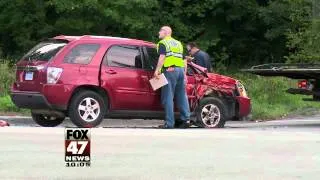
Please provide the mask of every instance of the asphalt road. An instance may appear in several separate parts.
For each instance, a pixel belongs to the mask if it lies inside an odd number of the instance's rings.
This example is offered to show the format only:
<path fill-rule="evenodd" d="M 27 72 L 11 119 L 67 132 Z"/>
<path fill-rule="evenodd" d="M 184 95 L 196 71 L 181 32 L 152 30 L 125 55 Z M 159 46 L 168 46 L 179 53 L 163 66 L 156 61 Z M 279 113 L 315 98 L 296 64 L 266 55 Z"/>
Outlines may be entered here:
<path fill-rule="evenodd" d="M 290 180 L 297 179 L 316 180 L 320 179 L 320 116 L 306 118 L 298 118 L 267 122 L 228 122 L 225 129 L 202 129 L 198 128 L 165 130 L 153 128 L 162 122 L 160 121 L 126 120 L 105 120 L 100 127 L 92 129 L 91 136 L 92 144 L 91 153 L 92 157 L 91 168 L 72 168 L 64 166 L 64 128 L 73 125 L 68 121 L 56 128 L 47 128 L 37 127 L 29 118 L 7 117 L 0 117 L 0 119 L 7 119 L 11 126 L 0 128 L 0 179 L 110 179 L 209 179 L 262 179 L 271 180 L 286 179 Z"/>

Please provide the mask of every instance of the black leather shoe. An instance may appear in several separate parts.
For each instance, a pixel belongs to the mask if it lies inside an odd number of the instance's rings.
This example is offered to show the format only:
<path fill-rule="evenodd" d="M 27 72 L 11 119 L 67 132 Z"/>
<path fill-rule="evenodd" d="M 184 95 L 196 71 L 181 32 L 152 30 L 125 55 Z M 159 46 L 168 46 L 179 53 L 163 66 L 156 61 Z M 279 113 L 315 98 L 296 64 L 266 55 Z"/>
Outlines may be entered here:
<path fill-rule="evenodd" d="M 190 121 L 188 121 L 181 123 L 178 127 L 178 128 L 183 129 L 189 128 L 190 126 Z"/>
<path fill-rule="evenodd" d="M 165 125 L 159 125 L 158 128 L 161 129 L 173 129 L 173 127 L 169 127 Z"/>
<path fill-rule="evenodd" d="M 182 124 L 185 122 L 181 120 L 176 120 L 174 126 L 174 128 L 179 128 L 181 125 Z"/>

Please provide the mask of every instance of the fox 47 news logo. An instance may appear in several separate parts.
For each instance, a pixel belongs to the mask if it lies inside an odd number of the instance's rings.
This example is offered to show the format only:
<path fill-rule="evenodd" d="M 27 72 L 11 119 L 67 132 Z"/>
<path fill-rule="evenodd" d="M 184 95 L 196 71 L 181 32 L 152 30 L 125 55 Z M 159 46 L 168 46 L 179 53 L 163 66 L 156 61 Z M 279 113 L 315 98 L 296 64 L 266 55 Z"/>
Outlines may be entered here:
<path fill-rule="evenodd" d="M 90 128 L 66 128 L 65 131 L 65 162 L 67 167 L 89 167 L 91 158 L 90 153 L 90 144 L 91 146 L 90 139 Z"/>

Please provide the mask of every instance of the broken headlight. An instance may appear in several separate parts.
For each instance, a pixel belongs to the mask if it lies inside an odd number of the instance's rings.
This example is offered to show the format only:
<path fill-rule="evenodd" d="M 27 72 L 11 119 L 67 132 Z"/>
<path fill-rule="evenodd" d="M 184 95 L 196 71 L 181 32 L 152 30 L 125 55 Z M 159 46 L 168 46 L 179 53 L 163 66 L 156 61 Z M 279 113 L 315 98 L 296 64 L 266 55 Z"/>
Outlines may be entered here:
<path fill-rule="evenodd" d="M 247 93 L 244 86 L 238 81 L 236 85 L 236 86 L 239 96 L 245 97 L 249 97 L 247 95 Z"/>

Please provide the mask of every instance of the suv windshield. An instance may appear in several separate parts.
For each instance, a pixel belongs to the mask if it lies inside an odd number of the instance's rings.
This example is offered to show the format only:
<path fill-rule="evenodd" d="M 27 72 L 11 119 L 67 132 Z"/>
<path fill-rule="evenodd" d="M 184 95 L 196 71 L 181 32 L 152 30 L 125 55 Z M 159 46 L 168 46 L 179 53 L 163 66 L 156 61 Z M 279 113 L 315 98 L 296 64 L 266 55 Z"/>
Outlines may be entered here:
<path fill-rule="evenodd" d="M 59 51 L 61 49 L 68 43 L 64 41 L 45 41 L 38 44 L 27 53 L 22 59 L 25 60 L 33 60 L 48 61 L 56 55 Z"/>

